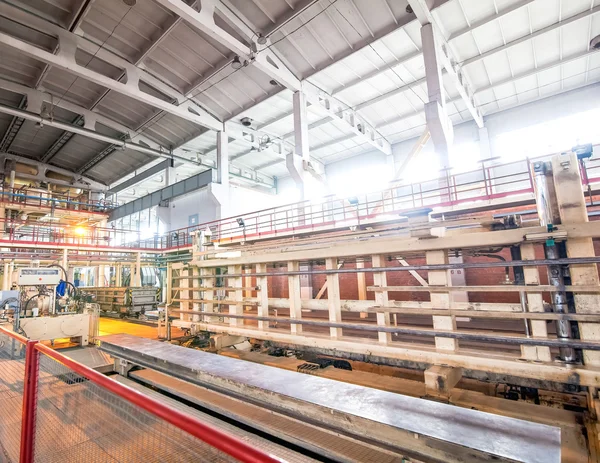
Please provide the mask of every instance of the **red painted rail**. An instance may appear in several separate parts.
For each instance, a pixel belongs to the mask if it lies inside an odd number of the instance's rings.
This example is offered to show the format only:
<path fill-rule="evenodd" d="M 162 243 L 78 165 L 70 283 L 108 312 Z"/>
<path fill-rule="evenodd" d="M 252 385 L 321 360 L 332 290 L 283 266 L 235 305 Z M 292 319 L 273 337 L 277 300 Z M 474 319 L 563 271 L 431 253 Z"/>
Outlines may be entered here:
<path fill-rule="evenodd" d="M 281 463 L 281 460 L 262 451 L 220 430 L 178 410 L 169 407 L 160 402 L 111 379 L 87 367 L 36 341 L 29 341 L 25 338 L 4 328 L 0 327 L 0 333 L 9 337 L 26 346 L 25 374 L 23 400 L 20 457 L 20 463 L 33 463 L 35 451 L 36 419 L 40 357 L 45 356 L 52 359 L 65 367 L 70 371 L 85 378 L 106 391 L 138 407 L 207 444 L 211 447 L 245 463 Z M 0 381 L 2 378 L 2 371 L 0 367 Z"/>

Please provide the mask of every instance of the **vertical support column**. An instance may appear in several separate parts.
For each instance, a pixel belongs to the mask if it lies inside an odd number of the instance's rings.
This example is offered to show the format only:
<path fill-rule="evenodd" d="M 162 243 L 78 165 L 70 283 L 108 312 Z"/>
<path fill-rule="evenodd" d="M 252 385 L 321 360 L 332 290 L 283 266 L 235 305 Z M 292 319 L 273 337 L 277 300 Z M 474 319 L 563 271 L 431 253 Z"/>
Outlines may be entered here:
<path fill-rule="evenodd" d="M 200 273 L 202 285 L 204 287 L 212 288 L 216 287 L 216 278 L 212 278 L 215 276 L 215 270 L 212 268 L 208 268 L 202 267 L 200 269 Z M 202 292 L 202 299 L 207 301 L 211 301 L 215 300 L 215 289 L 207 289 Z M 213 302 L 205 302 L 202 304 L 203 312 L 211 313 L 215 311 Z M 203 317 L 203 321 L 207 323 L 212 323 L 216 320 L 212 317 Z"/>
<path fill-rule="evenodd" d="M 116 275 L 115 282 L 115 286 L 118 287 L 122 287 L 122 266 L 121 264 L 117 264 L 115 268 Z"/>
<path fill-rule="evenodd" d="M 302 319 L 301 294 L 301 284 L 299 275 L 289 275 L 288 278 L 289 298 L 290 304 L 290 318 L 297 319 Z M 298 272 L 300 268 L 298 261 L 290 261 L 288 264 L 288 271 L 293 272 Z M 296 324 L 291 324 L 291 335 L 302 334 L 302 325 Z"/>
<path fill-rule="evenodd" d="M 456 322 L 453 316 L 433 316 L 433 326 L 435 330 L 451 331 L 456 330 Z M 430 286 L 448 286 L 448 275 L 446 270 L 436 270 L 428 272 L 428 282 Z M 434 309 L 450 309 L 450 297 L 449 293 L 430 293 L 431 302 Z M 430 251 L 426 252 L 426 263 L 429 265 L 444 264 L 448 263 L 447 253 L 444 249 L 440 251 Z M 436 348 L 455 352 L 458 348 L 458 342 L 456 339 L 436 337 L 435 342 Z"/>
<path fill-rule="evenodd" d="M 358 296 L 359 300 L 367 300 L 366 276 L 364 272 L 358 272 L 357 274 Z M 364 269 L 364 260 L 357 260 L 356 265 L 356 269 Z M 360 318 L 363 319 L 368 317 L 368 313 L 364 312 L 360 312 Z"/>
<path fill-rule="evenodd" d="M 97 285 L 98 287 L 102 287 L 107 286 L 106 283 L 106 279 L 105 275 L 106 269 L 105 265 L 99 265 L 98 270 L 98 278 Z"/>
<path fill-rule="evenodd" d="M 172 297 L 173 275 L 173 269 L 171 264 L 167 264 L 166 275 L 166 285 L 165 292 L 166 290 L 165 299 L 165 305 L 168 306 L 172 303 Z M 117 265 L 115 268 L 116 274 L 116 286 L 119 287 L 120 285 L 120 266 Z"/>
<path fill-rule="evenodd" d="M 251 288 L 252 286 L 251 281 L 252 283 L 252 277 L 250 276 L 245 276 L 243 280 L 243 284 L 244 288 Z M 244 289 L 244 297 L 247 298 L 252 297 L 252 290 L 250 289 Z M 245 269 L 244 273 L 248 274 L 252 274 L 252 269 L 253 268 L 249 267 Z"/>
<path fill-rule="evenodd" d="M 63 249 L 63 252 L 61 264 L 67 274 L 66 276 L 65 274 L 65 278 L 68 278 L 69 264 L 68 253 L 68 249 L 64 248 L 66 249 Z"/>
<path fill-rule="evenodd" d="M 8 262 L 4 263 L 3 271 L 2 290 L 5 291 L 10 290 L 10 279 L 9 274 L 10 270 L 10 266 Z"/>
<path fill-rule="evenodd" d="M 339 277 L 339 273 L 334 274 L 327 274 L 327 287 L 328 299 L 329 321 L 336 323 L 342 323 L 340 290 Z M 326 270 L 337 270 L 337 258 L 326 258 Z M 330 336 L 334 339 L 342 338 L 342 329 L 340 328 L 330 327 Z"/>
<path fill-rule="evenodd" d="M 377 291 L 375 294 L 375 300 L 377 305 L 381 307 L 385 307 L 389 306 L 388 291 Z M 387 286 L 387 276 L 386 272 L 375 272 L 373 274 L 374 286 L 378 286 L 382 288 Z M 390 327 L 390 316 L 389 312 L 379 312 L 376 314 L 377 318 L 377 322 L 378 326 Z M 372 255 L 372 266 L 375 268 L 385 267 L 385 257 L 381 255 Z M 378 338 L 380 343 L 387 344 L 392 341 L 391 333 L 383 332 L 378 332 Z"/>
<path fill-rule="evenodd" d="M 522 357 L 527 360 L 551 362 L 551 356 L 549 347 L 537 346 L 521 346 Z M 528 292 L 526 299 L 528 312 L 544 312 L 544 305 L 542 293 L 536 293 Z M 548 338 L 547 325 L 546 320 L 525 320 L 525 323 L 529 323 L 531 328 L 531 336 L 538 338 Z M 537 267 L 523 267 L 524 281 L 526 285 L 540 285 L 539 271 Z M 521 245 L 521 260 L 535 260 L 535 249 L 533 244 L 530 243 Z"/>
<path fill-rule="evenodd" d="M 581 177 L 576 154 L 571 153 L 567 155 L 560 155 L 552 157 L 552 163 L 554 182 L 560 217 L 563 224 L 573 225 L 588 222 L 587 208 L 581 185 Z M 596 264 L 575 264 L 569 266 L 571 284 L 575 286 L 581 285 L 596 286 L 600 285 L 600 280 Z M 567 257 L 571 258 L 595 256 L 594 244 L 591 238 L 569 238 L 566 243 Z M 600 314 L 600 294 L 582 294 L 574 293 L 575 312 L 585 314 Z M 579 323 L 580 338 L 585 341 L 600 341 L 600 323 Z M 596 367 L 600 366 L 600 351 L 583 350 L 584 364 Z"/>
<path fill-rule="evenodd" d="M 295 133 L 295 148 L 296 154 L 300 156 L 302 160 L 308 162 L 310 158 L 309 149 L 308 126 L 308 121 L 306 99 L 304 93 L 300 91 L 296 91 L 293 96 L 294 131 Z"/>
<path fill-rule="evenodd" d="M 20 452 L 20 463 L 26 463 L 33 462 L 34 458 L 36 418 L 37 399 L 39 370 L 39 352 L 35 347 L 38 341 L 28 341 L 26 348 L 25 372 L 23 398 L 21 431 Z"/>
<path fill-rule="evenodd" d="M 301 200 L 305 200 L 305 174 L 304 163 L 309 161 L 310 157 L 309 149 L 308 126 L 308 122 L 305 95 L 300 91 L 294 92 L 293 101 L 294 129 L 295 141 L 295 152 L 287 154 L 286 159 L 286 165 L 301 194 Z M 300 216 L 303 211 L 298 211 Z"/>
<path fill-rule="evenodd" d="M 225 186 L 229 186 L 229 161 L 228 140 L 228 136 L 226 132 L 222 131 L 217 132 L 217 182 Z"/>
<path fill-rule="evenodd" d="M 137 251 L 136 256 L 136 261 L 134 269 L 134 274 L 131 279 L 133 288 L 134 287 L 141 287 L 142 285 L 141 272 L 141 253 Z"/>
<path fill-rule="evenodd" d="M 452 123 L 447 114 L 446 109 L 446 93 L 443 85 L 442 66 L 438 54 L 443 52 L 438 46 L 433 27 L 431 24 L 424 24 L 421 28 L 421 33 L 429 102 L 425 104 L 425 111 L 427 124 L 433 141 L 435 146 L 436 154 L 442 157 L 444 162 L 442 167 L 448 167 L 447 162 L 448 150 L 452 143 L 453 135 L 453 130 Z"/>
<path fill-rule="evenodd" d="M 491 145 L 490 143 L 488 130 L 485 126 L 479 129 L 479 142 L 480 160 L 486 160 L 492 157 Z"/>
<path fill-rule="evenodd" d="M 189 301 L 190 297 L 189 284 L 189 280 L 190 270 L 187 268 L 183 268 L 180 273 L 181 280 L 179 280 L 180 296 L 180 309 L 186 312 L 190 310 L 190 305 Z M 180 320 L 185 321 L 189 320 L 191 317 L 189 313 L 180 313 Z"/>
<path fill-rule="evenodd" d="M 229 314 L 243 315 L 243 299 L 242 282 L 243 278 L 239 275 L 234 277 L 228 277 L 229 286 L 233 288 L 239 288 L 229 293 L 235 303 L 233 304 L 229 304 Z M 242 273 L 242 265 L 232 265 L 228 267 L 228 275 L 238 275 Z M 229 326 L 240 326 L 244 324 L 243 319 L 231 318 L 229 320 Z"/>
<path fill-rule="evenodd" d="M 201 295 L 198 289 L 200 285 L 199 278 L 199 271 L 198 267 L 191 267 L 192 285 L 191 297 L 192 303 L 192 310 L 199 312 L 201 311 L 201 303 L 197 301 L 201 299 Z M 198 315 L 192 315 L 192 322 L 199 322 L 203 319 Z"/>
<path fill-rule="evenodd" d="M 259 303 L 258 308 L 258 317 L 266 317 L 269 315 L 268 306 L 269 305 L 268 298 L 268 276 L 257 276 L 256 279 L 256 283 L 259 288 L 258 293 L 258 299 Z M 267 273 L 267 264 L 256 264 L 255 269 L 255 273 Z M 268 322 L 262 321 L 258 321 L 258 330 L 266 330 L 268 327 Z"/>

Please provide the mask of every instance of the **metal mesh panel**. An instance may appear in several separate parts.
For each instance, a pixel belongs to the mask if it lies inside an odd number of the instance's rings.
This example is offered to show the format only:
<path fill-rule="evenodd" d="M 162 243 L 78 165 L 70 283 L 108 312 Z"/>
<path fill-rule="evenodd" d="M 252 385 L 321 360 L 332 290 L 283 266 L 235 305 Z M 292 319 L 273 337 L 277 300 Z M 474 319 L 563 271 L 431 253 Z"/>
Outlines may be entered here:
<path fill-rule="evenodd" d="M 25 363 L 25 346 L 0 331 L 0 452 L 1 450 L 0 461 L 19 462 L 20 439 Z"/>
<path fill-rule="evenodd" d="M 174 426 L 162 420 L 80 376 L 61 364 L 41 354 L 36 425 L 34 461 L 42 463 L 65 462 L 174 462 L 230 462 L 235 460 Z"/>

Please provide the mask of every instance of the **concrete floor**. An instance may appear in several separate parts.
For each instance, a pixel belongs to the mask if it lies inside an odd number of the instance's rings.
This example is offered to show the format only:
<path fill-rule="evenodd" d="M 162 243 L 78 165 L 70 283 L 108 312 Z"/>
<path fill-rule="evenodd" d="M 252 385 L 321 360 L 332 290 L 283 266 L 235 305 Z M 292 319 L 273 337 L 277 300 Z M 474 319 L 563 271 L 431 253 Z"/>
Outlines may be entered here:
<path fill-rule="evenodd" d="M 142 324 L 132 321 L 117 319 L 101 317 L 99 321 L 99 335 L 102 336 L 113 334 L 128 334 L 149 339 L 158 339 L 158 331 L 156 326 L 146 324 Z M 183 332 L 177 328 L 172 328 L 172 335 L 174 338 L 183 336 Z"/>

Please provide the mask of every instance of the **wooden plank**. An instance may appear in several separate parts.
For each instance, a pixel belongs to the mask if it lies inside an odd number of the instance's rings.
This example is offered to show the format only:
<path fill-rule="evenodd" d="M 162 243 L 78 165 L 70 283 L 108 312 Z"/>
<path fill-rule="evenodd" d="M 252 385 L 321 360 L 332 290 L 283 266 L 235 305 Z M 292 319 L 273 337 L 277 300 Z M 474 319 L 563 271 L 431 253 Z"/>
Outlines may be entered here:
<path fill-rule="evenodd" d="M 523 285 L 500 285 L 478 286 L 461 286 L 445 287 L 431 284 L 427 287 L 415 286 L 387 286 L 383 287 L 373 286 L 369 286 L 366 290 L 376 292 L 399 291 L 419 292 L 442 293 L 461 291 L 472 292 L 523 292 L 528 293 L 551 292 L 565 291 L 569 292 L 592 293 L 600 293 L 600 285 L 596 286 L 588 285 L 585 286 L 565 285 L 563 289 L 548 285 L 527 286 Z"/>
<path fill-rule="evenodd" d="M 237 288 L 233 295 L 234 299 L 233 298 L 234 303 L 229 305 L 229 314 L 243 315 L 243 305 L 242 301 L 243 297 L 242 285 L 243 287 L 242 277 L 228 277 L 229 284 L 233 287 Z M 232 265 L 228 267 L 228 273 L 233 275 L 242 273 L 242 265 Z M 229 324 L 232 326 L 243 325 L 244 321 L 240 319 L 229 318 Z M 222 300 L 221 303 L 225 303 Z"/>
<path fill-rule="evenodd" d="M 298 319 L 302 318 L 301 286 L 300 277 L 299 275 L 290 275 L 288 278 L 288 282 L 290 306 L 290 317 L 293 318 Z M 299 262 L 295 261 L 290 261 L 288 264 L 288 271 L 293 272 L 299 272 Z M 302 325 L 298 325 L 292 324 L 290 328 L 292 334 L 300 334 L 302 331 Z"/>
<path fill-rule="evenodd" d="M 386 272 L 373 272 L 374 285 L 383 287 L 387 285 L 387 276 Z M 386 291 L 376 292 L 375 301 L 377 305 L 384 307 L 389 305 L 388 293 Z M 376 314 L 377 320 L 377 324 L 381 326 L 390 326 L 390 314 L 386 312 Z M 385 267 L 385 256 L 381 255 L 372 255 L 372 263 L 373 267 Z M 379 343 L 388 344 L 392 341 L 392 333 L 380 332 L 378 334 Z"/>
<path fill-rule="evenodd" d="M 316 300 L 321 299 L 323 295 L 327 289 L 327 280 L 326 280 L 320 289 L 315 298 Z M 343 267 L 344 262 L 343 260 L 338 263 L 338 267 L 337 268 L 339 269 Z"/>
<path fill-rule="evenodd" d="M 428 271 L 428 282 L 430 286 L 425 288 L 418 287 L 426 290 L 434 286 L 448 286 L 448 272 L 445 270 Z M 433 325 L 435 330 L 445 330 L 449 331 L 456 330 L 456 321 L 454 317 L 447 317 L 433 316 Z M 450 307 L 450 295 L 447 289 L 444 293 L 433 293 L 430 295 L 431 301 L 434 306 L 442 309 L 446 309 Z M 426 253 L 426 261 L 428 265 L 447 264 L 448 260 L 446 251 L 430 251 Z M 450 351 L 456 351 L 458 348 L 458 341 L 454 339 L 443 338 L 435 337 L 435 344 L 437 348 Z"/>
<path fill-rule="evenodd" d="M 578 159 L 574 152 L 567 155 L 553 156 L 552 161 L 553 176 L 560 216 L 562 223 L 582 228 L 590 225 L 586 203 L 581 186 L 581 178 Z M 576 287 L 580 286 L 599 285 L 600 281 L 596 264 L 569 265 L 572 285 Z M 595 256 L 594 246 L 591 238 L 572 236 L 570 233 L 566 243 L 567 257 L 584 257 Z M 578 313 L 593 314 L 600 313 L 600 294 L 579 294 L 574 295 L 575 308 Z M 600 340 L 600 323 L 579 323 L 579 330 L 581 339 L 591 341 Z M 600 352 L 583 351 L 584 363 L 600 367 Z"/>
<path fill-rule="evenodd" d="M 268 280 L 268 277 L 264 276 L 262 277 L 256 277 L 256 281 L 257 285 L 260 289 L 258 292 L 259 305 L 258 306 L 258 316 L 268 316 L 269 314 Z M 267 264 L 256 264 L 255 269 L 256 273 L 267 273 Z M 268 322 L 262 321 L 258 321 L 258 330 L 264 330 L 268 328 Z"/>
<path fill-rule="evenodd" d="M 359 272 L 355 275 L 357 275 L 357 280 L 358 296 L 359 300 L 367 300 L 366 279 L 366 274 L 363 272 Z M 356 269 L 364 269 L 364 260 L 357 260 L 356 265 Z M 360 318 L 367 318 L 368 314 L 365 312 L 361 312 Z"/>
<path fill-rule="evenodd" d="M 522 357 L 527 360 L 544 361 L 548 362 L 552 360 L 549 347 L 541 346 L 521 346 Z M 526 294 L 527 300 L 527 308 L 530 314 L 544 312 L 545 308 L 541 292 L 531 292 Z M 545 321 L 535 320 L 530 320 L 531 335 L 535 337 L 546 338 L 548 337 L 547 325 Z M 537 267 L 524 267 L 524 277 L 526 285 L 539 285 L 540 281 L 539 276 L 539 271 Z M 535 260 L 535 246 L 532 244 L 525 244 L 521 246 L 521 255 L 523 260 Z"/>
<path fill-rule="evenodd" d="M 329 321 L 332 322 L 342 322 L 341 310 L 339 274 L 327 274 L 328 292 L 328 299 Z M 341 328 L 330 327 L 330 337 L 333 339 L 341 338 L 343 334 Z M 328 270 L 337 268 L 338 263 L 336 258 L 328 258 L 326 261 L 326 268 Z"/>
<path fill-rule="evenodd" d="M 499 352 L 490 353 L 466 349 L 462 349 L 458 352 L 442 350 L 420 344 L 396 343 L 386 346 L 377 342 L 363 339 L 357 340 L 334 340 L 313 334 L 302 336 L 295 336 L 285 333 L 231 327 L 201 323 L 200 328 L 209 331 L 223 331 L 233 335 L 250 337 L 293 345 L 319 348 L 359 354 L 363 355 L 367 352 L 374 357 L 378 356 L 414 362 L 462 367 L 466 369 L 509 375 L 540 380 L 556 381 L 562 383 L 571 383 L 575 381 L 581 386 L 597 386 L 600 382 L 600 368 L 572 365 L 564 365 L 559 363 L 525 362 Z"/>

